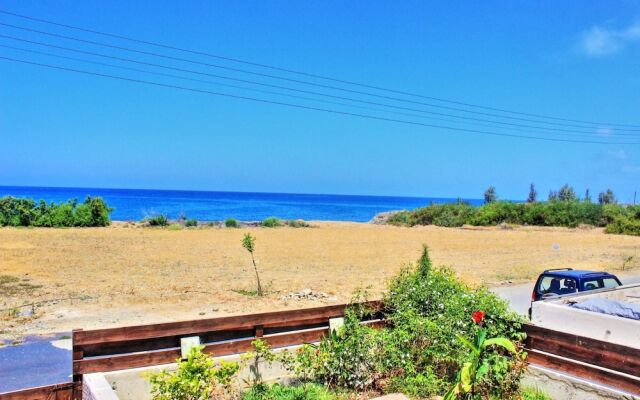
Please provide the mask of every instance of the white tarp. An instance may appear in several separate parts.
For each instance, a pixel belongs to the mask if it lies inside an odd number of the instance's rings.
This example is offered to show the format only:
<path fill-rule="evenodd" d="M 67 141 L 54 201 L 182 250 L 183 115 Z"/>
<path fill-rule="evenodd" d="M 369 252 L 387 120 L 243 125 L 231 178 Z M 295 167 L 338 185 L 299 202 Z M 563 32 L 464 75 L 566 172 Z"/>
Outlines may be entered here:
<path fill-rule="evenodd" d="M 588 311 L 592 311 L 625 318 L 640 320 L 640 304 L 618 301 L 617 300 L 601 299 L 595 298 L 571 304 L 572 307 Z"/>

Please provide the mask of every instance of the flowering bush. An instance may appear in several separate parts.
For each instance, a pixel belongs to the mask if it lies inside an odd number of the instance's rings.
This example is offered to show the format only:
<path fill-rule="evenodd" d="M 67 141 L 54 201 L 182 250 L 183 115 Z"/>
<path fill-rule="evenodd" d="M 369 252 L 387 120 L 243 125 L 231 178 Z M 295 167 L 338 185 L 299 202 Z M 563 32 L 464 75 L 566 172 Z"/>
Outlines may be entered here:
<path fill-rule="evenodd" d="M 376 390 L 384 392 L 400 391 L 418 397 L 426 397 L 447 391 L 456 379 L 458 370 L 469 360 L 470 348 L 460 345 L 462 339 L 470 343 L 477 337 L 478 324 L 482 324 L 483 336 L 503 336 L 509 343 L 523 339 L 520 317 L 509 311 L 507 304 L 484 288 L 473 289 L 461 282 L 450 269 L 432 267 L 426 247 L 416 266 L 408 266 L 391 282 L 389 291 L 384 300 L 388 328 L 378 330 L 359 324 L 367 310 L 353 309 L 347 311 L 344 328 L 325 337 L 317 347 L 310 345 L 286 361 L 292 370 L 303 369 L 305 379 L 311 378 L 329 385 L 360 390 Z M 478 393 L 507 397 L 517 392 L 522 369 L 521 363 L 506 358 L 492 346 L 483 353 L 481 379 L 475 385 Z"/>

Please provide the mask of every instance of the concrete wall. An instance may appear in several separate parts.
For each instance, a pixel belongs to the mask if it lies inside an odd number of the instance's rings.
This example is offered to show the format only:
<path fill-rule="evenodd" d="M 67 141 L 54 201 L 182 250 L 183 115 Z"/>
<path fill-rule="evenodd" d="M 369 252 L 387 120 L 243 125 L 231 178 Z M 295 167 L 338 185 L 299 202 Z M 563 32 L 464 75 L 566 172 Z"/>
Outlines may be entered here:
<path fill-rule="evenodd" d="M 151 400 L 150 396 L 151 386 L 149 382 L 149 375 L 163 370 L 172 371 L 176 369 L 177 363 L 164 365 L 133 369 L 97 374 L 85 375 L 85 378 L 94 375 L 99 375 L 107 386 L 112 397 L 108 397 L 106 393 L 100 392 L 92 397 L 85 397 L 84 400 Z M 257 368 L 251 363 L 245 363 L 244 367 L 240 370 L 237 381 L 239 387 L 243 386 L 243 382 L 252 380 L 257 370 L 265 382 L 287 382 L 292 379 L 292 375 L 282 367 L 281 363 L 275 362 L 270 365 L 263 363 L 258 364 Z M 217 360 L 240 362 L 240 355 L 232 355 L 228 356 L 215 358 Z M 285 348 L 293 352 L 298 346 Z M 95 384 L 99 379 L 96 377 L 90 381 Z M 273 352 L 279 352 L 285 349 L 278 349 Z M 90 390 L 94 393 L 98 390 Z"/>
<path fill-rule="evenodd" d="M 83 400 L 118 400 L 118 397 L 105 377 L 101 372 L 96 374 L 88 374 L 83 376 Z"/>
<path fill-rule="evenodd" d="M 635 348 L 640 348 L 640 321 L 568 307 L 569 302 L 578 302 L 594 298 L 601 298 L 629 302 L 640 302 L 640 285 L 630 285 L 612 290 L 604 290 L 589 292 L 584 292 L 569 296 L 564 296 L 557 299 L 549 299 L 532 303 L 532 322 L 536 325 L 547 328 L 577 335 L 610 342 Z"/>
<path fill-rule="evenodd" d="M 601 385 L 555 371 L 540 367 L 534 366 L 529 366 L 522 383 L 525 386 L 538 388 L 543 391 L 555 400 L 607 400 L 634 399 L 636 398 L 627 393 L 605 386 Z"/>

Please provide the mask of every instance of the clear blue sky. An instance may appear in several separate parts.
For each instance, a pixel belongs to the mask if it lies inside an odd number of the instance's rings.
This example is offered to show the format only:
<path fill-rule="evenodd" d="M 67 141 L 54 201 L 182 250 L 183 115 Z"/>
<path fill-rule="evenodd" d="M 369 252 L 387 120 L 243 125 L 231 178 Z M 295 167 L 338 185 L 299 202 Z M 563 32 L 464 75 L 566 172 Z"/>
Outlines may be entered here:
<path fill-rule="evenodd" d="M 588 186 L 593 194 L 610 186 L 625 201 L 640 187 L 640 146 L 561 143 L 484 136 L 342 116 L 148 86 L 0 61 L 0 185 L 27 185 L 395 195 L 480 197 L 487 185 L 495 185 L 501 198 L 525 199 L 530 182 L 535 182 L 542 196 L 568 181 L 581 195 Z M 476 104 L 571 118 L 640 125 L 640 3 L 631 1 L 447 1 L 435 2 L 413 1 L 87 1 L 77 2 L 4 0 L 0 9 L 70 24 L 278 66 Z M 258 97 L 277 97 L 114 70 L 0 48 L 0 56 L 33 60 Z M 153 57 L 142 57 L 0 27 L 1 34 L 156 61 Z M 1 22 L 110 42 L 114 40 L 0 15 Z M 215 60 L 151 48 L 158 52 L 219 63 Z M 166 64 L 202 70 L 206 68 L 159 59 Z M 38 48 L 0 38 L 0 44 Z M 117 42 L 131 47 L 144 48 L 136 44 Z"/>

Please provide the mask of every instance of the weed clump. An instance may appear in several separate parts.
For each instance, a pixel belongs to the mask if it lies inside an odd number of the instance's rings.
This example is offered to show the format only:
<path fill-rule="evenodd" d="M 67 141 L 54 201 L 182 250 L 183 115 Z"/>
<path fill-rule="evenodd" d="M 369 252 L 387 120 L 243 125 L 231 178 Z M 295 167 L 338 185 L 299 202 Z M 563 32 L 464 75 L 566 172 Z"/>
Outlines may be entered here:
<path fill-rule="evenodd" d="M 284 226 L 281 220 L 275 217 L 270 217 L 265 219 L 261 222 L 261 226 L 271 228 Z"/>

